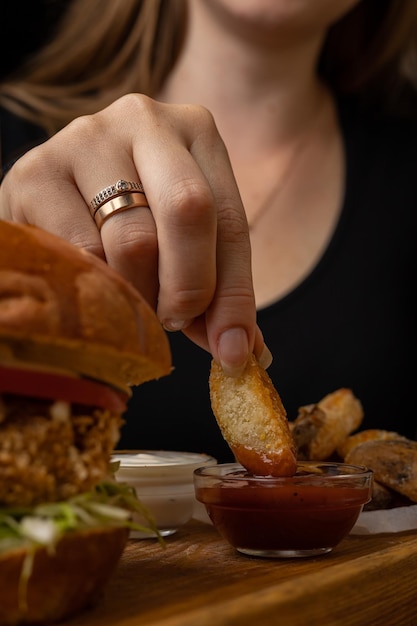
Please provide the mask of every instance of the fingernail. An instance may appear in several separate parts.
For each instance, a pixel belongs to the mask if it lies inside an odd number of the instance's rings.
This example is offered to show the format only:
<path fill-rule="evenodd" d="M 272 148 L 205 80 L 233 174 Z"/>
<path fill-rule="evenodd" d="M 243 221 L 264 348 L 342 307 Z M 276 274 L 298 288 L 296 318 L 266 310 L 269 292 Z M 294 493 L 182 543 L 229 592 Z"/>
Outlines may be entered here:
<path fill-rule="evenodd" d="M 166 319 L 168 320 L 164 320 L 162 324 L 164 329 L 169 332 L 174 332 L 182 330 L 186 328 L 190 323 L 190 321 L 171 319 Z"/>
<path fill-rule="evenodd" d="M 238 377 L 243 373 L 248 357 L 249 350 L 247 334 L 243 328 L 234 328 L 226 331 L 220 336 L 218 347 L 218 351 L 220 364 L 224 372 L 227 376 Z"/>
<path fill-rule="evenodd" d="M 272 364 L 273 358 L 272 354 L 266 345 L 264 343 L 264 347 L 262 352 L 258 360 L 261 366 L 265 369 L 266 369 Z"/>

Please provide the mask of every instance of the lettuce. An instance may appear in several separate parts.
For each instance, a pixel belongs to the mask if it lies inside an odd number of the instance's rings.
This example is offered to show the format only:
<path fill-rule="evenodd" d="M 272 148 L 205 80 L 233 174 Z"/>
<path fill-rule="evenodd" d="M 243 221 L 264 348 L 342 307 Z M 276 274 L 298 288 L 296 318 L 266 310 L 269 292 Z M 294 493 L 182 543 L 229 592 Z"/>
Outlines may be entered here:
<path fill-rule="evenodd" d="M 24 613 L 27 607 L 27 587 L 33 568 L 35 552 L 42 547 L 53 553 L 56 544 L 65 534 L 98 527 L 115 526 L 146 532 L 153 531 L 163 548 L 165 543 L 157 528 L 154 518 L 138 498 L 135 491 L 130 485 L 116 481 L 112 476 L 98 484 L 93 490 L 83 493 L 61 502 L 41 504 L 33 507 L 8 507 L 0 509 L 0 556 L 10 550 L 24 548 L 26 552 L 20 576 L 18 593 L 20 610 Z M 132 521 L 132 515 L 136 511 L 148 522 L 149 528 Z"/>
<path fill-rule="evenodd" d="M 125 483 L 121 483 L 110 478 L 98 484 L 92 491 L 80 494 L 62 502 L 41 504 L 34 507 L 9 507 L 0 509 L 0 554 L 15 548 L 29 548 L 46 547 L 52 549 L 63 534 L 90 528 L 106 526 L 120 526 L 139 531 L 153 531 L 163 546 L 163 540 L 150 513 L 137 497 L 134 489 Z M 139 512 L 149 524 L 147 528 L 132 521 L 133 512 Z"/>

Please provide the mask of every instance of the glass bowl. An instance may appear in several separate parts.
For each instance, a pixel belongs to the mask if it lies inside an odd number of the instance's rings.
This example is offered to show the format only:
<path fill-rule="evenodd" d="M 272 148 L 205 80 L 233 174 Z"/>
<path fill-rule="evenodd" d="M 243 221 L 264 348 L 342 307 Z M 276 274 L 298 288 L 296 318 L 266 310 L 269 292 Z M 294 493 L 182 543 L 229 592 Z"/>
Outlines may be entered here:
<path fill-rule="evenodd" d="M 251 556 L 284 558 L 316 556 L 330 552 L 352 529 L 364 505 L 371 499 L 372 485 L 372 471 L 366 468 L 342 463 L 305 461 L 298 463 L 296 475 L 289 477 L 254 476 L 238 463 L 221 464 L 194 470 L 194 485 L 197 500 L 204 504 L 212 522 L 222 536 L 239 552 Z"/>
<path fill-rule="evenodd" d="M 167 536 L 176 532 L 178 528 L 190 520 L 199 505 L 195 498 L 193 479 L 193 472 L 196 468 L 209 466 L 217 463 L 216 459 L 206 454 L 176 451 L 152 450 L 124 450 L 115 452 L 112 456 L 112 460 L 120 463 L 115 475 L 116 480 L 128 484 L 134 488 L 138 497 L 154 518 L 158 529 L 162 536 Z M 140 538 L 155 537 L 155 533 L 132 530 L 130 538 Z M 134 521 L 146 527 L 150 525 L 140 514 L 134 514 Z"/>

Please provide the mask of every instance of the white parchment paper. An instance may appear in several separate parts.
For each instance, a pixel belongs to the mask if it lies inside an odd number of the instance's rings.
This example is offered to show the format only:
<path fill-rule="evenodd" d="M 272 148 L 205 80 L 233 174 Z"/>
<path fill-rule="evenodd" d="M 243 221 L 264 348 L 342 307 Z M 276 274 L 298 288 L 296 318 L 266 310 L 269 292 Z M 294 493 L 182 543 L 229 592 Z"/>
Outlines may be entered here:
<path fill-rule="evenodd" d="M 408 506 L 374 511 L 366 511 L 361 513 L 353 529 L 350 534 L 367 534 L 390 533 L 400 532 L 415 529 L 417 530 L 417 505 Z"/>

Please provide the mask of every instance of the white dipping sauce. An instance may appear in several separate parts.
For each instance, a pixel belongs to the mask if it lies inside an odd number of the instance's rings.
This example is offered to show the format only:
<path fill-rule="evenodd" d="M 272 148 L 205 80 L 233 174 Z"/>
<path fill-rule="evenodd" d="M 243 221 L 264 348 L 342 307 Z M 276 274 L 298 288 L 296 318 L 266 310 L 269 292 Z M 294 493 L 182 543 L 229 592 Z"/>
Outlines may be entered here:
<path fill-rule="evenodd" d="M 199 467 L 216 464 L 217 460 L 208 455 L 188 452 L 140 450 L 115 452 L 112 456 L 112 460 L 121 463 L 116 473 L 116 479 L 134 487 L 140 500 L 155 518 L 156 524 L 162 536 L 167 536 L 174 533 L 194 515 L 202 521 L 209 521 L 204 518 L 205 512 L 201 510 L 200 505 L 195 498 L 193 479 L 193 471 Z M 155 535 L 132 530 L 131 537 L 136 538 L 155 537 Z M 134 521 L 145 526 L 149 525 L 141 515 L 134 515 Z"/>

